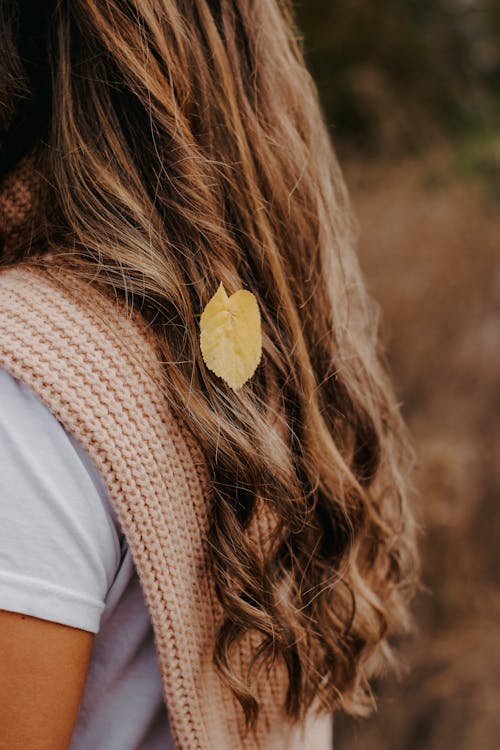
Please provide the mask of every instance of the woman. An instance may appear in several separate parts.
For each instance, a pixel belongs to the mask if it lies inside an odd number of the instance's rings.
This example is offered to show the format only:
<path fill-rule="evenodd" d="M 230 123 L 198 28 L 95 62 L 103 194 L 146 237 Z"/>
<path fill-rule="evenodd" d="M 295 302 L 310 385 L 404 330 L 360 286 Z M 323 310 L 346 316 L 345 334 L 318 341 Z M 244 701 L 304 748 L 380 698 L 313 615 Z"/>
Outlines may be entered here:
<path fill-rule="evenodd" d="M 414 525 L 407 503 L 409 451 L 396 401 L 378 355 L 376 313 L 364 289 L 355 256 L 346 193 L 288 4 L 271 0 L 60 0 L 32 5 L 20 0 L 1 0 L 4 53 L 1 59 L 1 216 L 0 325 L 2 480 L 0 538 L 0 744 L 10 748 L 298 748 L 331 748 L 331 716 L 337 708 L 363 716 L 374 706 L 368 680 L 394 661 L 388 638 L 406 627 L 416 576 Z M 237 342 L 221 371 L 201 349 L 200 318 L 222 283 Z M 231 295 L 243 288 L 258 310 L 260 329 L 244 337 L 248 320 Z M 249 357 L 251 367 L 237 387 L 222 372 Z"/>

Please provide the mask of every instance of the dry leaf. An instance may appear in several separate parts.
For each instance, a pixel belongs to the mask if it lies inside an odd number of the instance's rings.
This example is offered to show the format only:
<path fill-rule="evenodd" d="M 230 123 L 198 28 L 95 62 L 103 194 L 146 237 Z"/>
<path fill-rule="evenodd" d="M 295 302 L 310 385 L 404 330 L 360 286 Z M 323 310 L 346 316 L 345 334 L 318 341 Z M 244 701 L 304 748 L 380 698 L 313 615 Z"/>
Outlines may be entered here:
<path fill-rule="evenodd" d="M 261 358 L 262 344 L 260 310 L 255 295 L 249 291 L 242 289 L 228 296 L 221 281 L 217 290 L 205 307 L 200 320 L 200 345 L 203 358 L 206 366 L 236 391 L 253 375 Z"/>

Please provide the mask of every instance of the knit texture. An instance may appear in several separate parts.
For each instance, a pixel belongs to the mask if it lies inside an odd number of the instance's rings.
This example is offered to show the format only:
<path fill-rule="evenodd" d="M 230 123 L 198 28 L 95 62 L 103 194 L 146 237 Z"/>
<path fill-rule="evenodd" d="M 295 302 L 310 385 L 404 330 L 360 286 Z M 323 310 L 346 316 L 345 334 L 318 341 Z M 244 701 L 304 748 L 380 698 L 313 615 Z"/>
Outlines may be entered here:
<path fill-rule="evenodd" d="M 211 662 L 215 637 L 223 618 L 210 569 L 207 536 L 211 497 L 208 467 L 196 438 L 172 413 L 160 388 L 164 377 L 156 337 L 138 311 L 129 311 L 120 297 L 79 277 L 74 273 L 53 264 L 48 255 L 43 266 L 29 260 L 0 268 L 0 365 L 33 389 L 62 424 L 80 442 L 100 471 L 128 542 L 134 560 L 152 622 L 166 705 L 176 748 L 183 750 L 331 750 L 332 717 L 310 718 L 303 726 L 289 725 L 282 708 L 287 682 L 285 667 L 279 663 L 268 676 L 262 669 L 257 686 L 263 707 L 255 732 L 245 735 L 243 711 L 229 689 L 220 680 Z M 237 659 L 242 666 L 249 665 L 256 634 L 248 634 L 241 643 Z M 252 533 L 263 540 L 269 523 L 263 515 L 253 524 Z"/>
<path fill-rule="evenodd" d="M 30 245 L 33 232 L 33 219 L 36 214 L 36 209 L 40 203 L 42 191 L 42 180 L 36 169 L 34 158 L 29 154 L 19 163 L 15 169 L 4 177 L 0 185 L 0 235 L 2 262 L 5 263 L 15 256 L 15 247 L 22 241 L 26 247 Z"/>

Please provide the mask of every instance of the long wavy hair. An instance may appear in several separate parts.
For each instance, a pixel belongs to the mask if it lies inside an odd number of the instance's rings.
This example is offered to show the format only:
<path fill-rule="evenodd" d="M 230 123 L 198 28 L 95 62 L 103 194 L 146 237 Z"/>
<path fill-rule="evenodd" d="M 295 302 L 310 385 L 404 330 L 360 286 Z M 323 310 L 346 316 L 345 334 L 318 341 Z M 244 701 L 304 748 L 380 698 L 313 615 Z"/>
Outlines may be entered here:
<path fill-rule="evenodd" d="M 165 374 L 165 394 L 173 411 L 196 434 L 210 467 L 213 497 L 209 538 L 216 588 L 225 616 L 214 647 L 214 667 L 240 700 L 248 725 L 254 723 L 260 708 L 248 674 L 241 674 L 231 657 L 232 647 L 250 630 L 262 636 L 251 667 L 282 656 L 289 674 L 286 713 L 299 721 L 317 697 L 325 712 L 340 707 L 354 715 L 368 714 L 374 703 L 369 680 L 394 661 L 392 636 L 409 627 L 409 603 L 418 580 L 414 521 L 408 502 L 411 452 L 399 409 L 380 354 L 377 307 L 366 292 L 355 254 L 355 235 L 348 197 L 314 85 L 303 59 L 303 43 L 289 2 L 268 0 L 59 0 L 35 4 L 14 0 L 0 0 L 4 53 L 0 62 L 0 167 L 4 175 L 30 153 L 45 184 L 28 240 L 20 238 L 2 264 L 49 251 L 118 291 L 146 315 L 160 342 Z M 206 369 L 199 348 L 199 316 L 222 280 L 229 294 L 243 287 L 256 294 L 262 315 L 263 361 L 250 381 L 236 393 Z M 264 556 L 248 532 L 259 501 L 271 510 L 277 522 Z M 269 387 L 274 382 L 285 431 L 269 420 Z"/>

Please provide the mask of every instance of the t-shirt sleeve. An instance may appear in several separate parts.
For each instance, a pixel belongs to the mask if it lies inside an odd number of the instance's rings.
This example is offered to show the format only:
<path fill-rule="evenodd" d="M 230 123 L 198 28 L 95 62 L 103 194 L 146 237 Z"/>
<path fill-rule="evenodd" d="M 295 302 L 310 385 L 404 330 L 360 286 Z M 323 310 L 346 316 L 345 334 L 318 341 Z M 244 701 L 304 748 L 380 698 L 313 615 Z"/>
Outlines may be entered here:
<path fill-rule="evenodd" d="M 36 394 L 25 384 L 0 367 L 0 609 L 22 613 L 97 633 L 106 597 L 120 564 L 120 534 L 110 510 L 104 487 L 87 455 Z"/>

